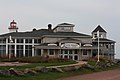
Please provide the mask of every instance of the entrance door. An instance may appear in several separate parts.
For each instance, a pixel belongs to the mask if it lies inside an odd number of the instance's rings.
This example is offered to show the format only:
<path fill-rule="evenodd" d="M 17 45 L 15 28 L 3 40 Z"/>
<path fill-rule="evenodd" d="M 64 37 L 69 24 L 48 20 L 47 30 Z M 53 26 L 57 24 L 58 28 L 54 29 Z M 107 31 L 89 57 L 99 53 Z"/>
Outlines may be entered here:
<path fill-rule="evenodd" d="M 78 60 L 78 56 L 76 54 L 74 57 L 74 60 Z"/>

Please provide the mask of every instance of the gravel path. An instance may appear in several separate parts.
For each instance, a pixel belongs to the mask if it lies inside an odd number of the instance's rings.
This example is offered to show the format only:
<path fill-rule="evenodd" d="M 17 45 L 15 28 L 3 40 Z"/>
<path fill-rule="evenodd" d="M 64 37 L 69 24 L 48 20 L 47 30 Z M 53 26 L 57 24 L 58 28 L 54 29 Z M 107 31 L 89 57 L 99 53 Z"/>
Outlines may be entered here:
<path fill-rule="evenodd" d="M 78 63 L 74 64 L 63 65 L 57 66 L 51 66 L 46 68 L 55 68 L 59 67 L 60 69 L 60 67 L 73 66 L 79 66 L 84 64 L 88 64 L 87 63 L 86 61 L 75 61 Z"/>
<path fill-rule="evenodd" d="M 90 74 L 81 75 L 69 77 L 68 78 L 58 79 L 56 80 L 120 80 L 120 69 L 117 69 L 113 70 L 106 71 L 100 72 L 98 72 Z"/>
<path fill-rule="evenodd" d="M 25 63 L 13 62 L 0 62 L 0 66 L 20 66 L 25 65 L 30 63 Z"/>

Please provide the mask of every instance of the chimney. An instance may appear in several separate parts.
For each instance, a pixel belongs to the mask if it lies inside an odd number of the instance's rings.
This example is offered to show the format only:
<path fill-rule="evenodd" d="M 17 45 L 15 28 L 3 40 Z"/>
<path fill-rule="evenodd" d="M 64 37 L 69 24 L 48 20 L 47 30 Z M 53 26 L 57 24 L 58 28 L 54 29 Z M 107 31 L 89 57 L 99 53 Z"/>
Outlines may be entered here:
<path fill-rule="evenodd" d="M 36 31 L 36 28 L 33 28 L 33 31 Z"/>
<path fill-rule="evenodd" d="M 52 25 L 50 24 L 48 24 L 48 30 L 51 31 L 52 31 Z"/>

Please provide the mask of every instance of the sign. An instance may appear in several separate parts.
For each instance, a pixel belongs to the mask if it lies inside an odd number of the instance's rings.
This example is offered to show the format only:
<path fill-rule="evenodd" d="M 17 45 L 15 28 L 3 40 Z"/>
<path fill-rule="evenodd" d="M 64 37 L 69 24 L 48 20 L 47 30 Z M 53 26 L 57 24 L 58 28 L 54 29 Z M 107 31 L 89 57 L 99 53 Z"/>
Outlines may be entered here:
<path fill-rule="evenodd" d="M 63 48 L 79 48 L 81 46 L 75 43 L 65 43 L 60 46 Z"/>
<path fill-rule="evenodd" d="M 48 44 L 48 46 L 57 46 L 57 44 Z"/>

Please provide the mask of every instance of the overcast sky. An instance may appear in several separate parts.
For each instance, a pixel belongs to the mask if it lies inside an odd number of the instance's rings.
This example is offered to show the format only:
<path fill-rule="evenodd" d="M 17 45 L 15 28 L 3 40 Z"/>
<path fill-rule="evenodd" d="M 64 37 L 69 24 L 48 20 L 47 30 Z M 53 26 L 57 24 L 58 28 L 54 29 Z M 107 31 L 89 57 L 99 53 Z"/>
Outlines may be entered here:
<path fill-rule="evenodd" d="M 9 23 L 14 19 L 17 23 L 18 28 L 19 26 L 19 31 L 29 31 L 33 29 L 34 28 L 39 29 L 43 28 L 47 28 L 48 23 L 51 23 L 53 26 L 54 27 L 58 24 L 63 23 L 61 22 L 66 22 L 75 24 L 75 31 L 82 33 L 89 34 L 91 34 L 91 31 L 96 28 L 97 25 L 101 25 L 107 32 L 107 34 L 108 38 L 116 41 L 116 57 L 119 58 L 120 58 L 120 17 L 120 0 L 0 0 L 0 25 L 1 29 L 0 30 L 0 34 L 9 32 L 8 31 Z"/>

